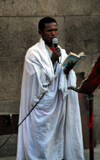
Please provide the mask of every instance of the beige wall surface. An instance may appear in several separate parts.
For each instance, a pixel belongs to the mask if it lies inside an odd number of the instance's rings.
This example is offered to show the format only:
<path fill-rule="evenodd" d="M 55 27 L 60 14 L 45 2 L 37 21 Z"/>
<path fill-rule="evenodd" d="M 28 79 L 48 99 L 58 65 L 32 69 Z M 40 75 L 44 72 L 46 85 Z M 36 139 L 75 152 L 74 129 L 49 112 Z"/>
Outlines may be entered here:
<path fill-rule="evenodd" d="M 59 45 L 63 48 L 65 48 L 67 53 L 71 52 L 78 53 L 83 51 L 88 57 L 78 65 L 74 69 L 76 73 L 85 72 L 86 76 L 87 76 L 91 69 L 91 66 L 96 60 L 100 54 L 100 0 L 57 0 L 0 0 L 0 112 L 5 112 L 18 113 L 19 111 L 20 98 L 21 84 L 23 68 L 24 61 L 24 57 L 28 48 L 35 44 L 39 40 L 40 36 L 38 34 L 38 22 L 42 17 L 47 16 L 52 16 L 57 20 L 59 28 L 59 35 L 58 33 Z M 94 101 L 94 116 L 95 126 L 96 142 L 100 144 L 100 127 L 99 123 L 100 111 L 100 90 L 95 92 Z M 7 152 L 6 156 L 10 154 L 14 155 L 16 152 Z M 16 144 L 16 139 L 15 136 L 11 143 Z M 1 156 L 5 156 L 5 152 L 2 150 Z M 2 139 L 2 136 L 0 136 L 0 139 Z M 9 146 L 10 141 L 7 145 Z"/>

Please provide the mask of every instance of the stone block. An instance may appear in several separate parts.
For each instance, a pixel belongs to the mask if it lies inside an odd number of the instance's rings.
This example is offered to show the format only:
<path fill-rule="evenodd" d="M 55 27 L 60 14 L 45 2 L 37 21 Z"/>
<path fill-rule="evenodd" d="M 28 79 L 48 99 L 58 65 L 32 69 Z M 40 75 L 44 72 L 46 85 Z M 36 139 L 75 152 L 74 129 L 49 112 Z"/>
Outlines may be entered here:
<path fill-rule="evenodd" d="M 17 147 L 17 134 L 14 134 L 9 140 L 0 150 L 0 157 L 14 156 L 16 155 Z M 5 142 L 10 135 L 2 135 L 4 136 L 0 136 L 0 146 Z"/>
<path fill-rule="evenodd" d="M 98 144 L 100 144 L 100 121 L 99 123 L 100 119 L 100 114 L 99 116 L 95 116 L 94 119 L 94 124 L 95 132 L 97 143 Z"/>
<path fill-rule="evenodd" d="M 99 124 L 100 118 L 100 99 L 99 101 L 100 97 L 100 89 L 99 89 L 95 91 L 94 94 L 94 107 L 93 105 L 94 109 L 94 123 L 95 131 L 97 142 L 99 145 L 100 143 L 100 122 Z"/>
<path fill-rule="evenodd" d="M 10 56 L 9 49 L 9 20 L 6 16 L 5 18 L 1 17 L 0 18 L 0 57 L 9 57 Z"/>
<path fill-rule="evenodd" d="M 4 1 L 2 0 L 0 3 L 0 16 L 3 16 L 4 5 Z"/>
<path fill-rule="evenodd" d="M 0 16 L 29 16 L 36 15 L 36 0 L 32 1 L 34 0 L 17 0 L 19 1 L 13 0 L 2 0 L 0 3 Z"/>
<path fill-rule="evenodd" d="M 75 16 L 73 17 L 67 17 L 65 18 L 66 34 L 65 32 L 66 36 L 66 40 L 68 41 L 66 41 L 67 45 L 66 43 L 67 48 L 75 50 L 79 52 L 83 50 L 85 51 L 85 49 L 87 53 L 92 54 L 100 52 L 100 46 L 99 48 L 100 40 L 100 26 L 99 28 L 100 24 L 100 18 L 98 17 L 92 16 L 91 18 L 87 16 L 79 16 L 75 17 Z"/>
<path fill-rule="evenodd" d="M 19 100 L 20 98 L 21 82 L 22 78 L 23 64 L 23 59 L 17 60 L 12 60 L 14 59 L 9 60 L 3 59 L 5 60 L 1 60 L 0 63 L 0 101 L 11 100 Z"/>
<path fill-rule="evenodd" d="M 20 58 L 25 56 L 27 49 L 33 45 L 38 41 L 40 37 L 38 33 L 38 24 L 39 18 L 33 17 L 20 17 L 14 18 L 16 17 L 11 17 L 9 20 L 9 48 L 11 56 L 12 57 Z"/>
<path fill-rule="evenodd" d="M 4 157 L 0 158 L 0 160 L 16 160 L 16 156 L 12 156 L 8 157 Z"/>
<path fill-rule="evenodd" d="M 12 156 L 8 157 L 4 157 L 0 158 L 0 160 L 16 160 L 16 156 Z"/>
<path fill-rule="evenodd" d="M 98 89 L 94 92 L 94 112 L 96 116 L 99 116 L 100 114 L 100 110 L 99 105 L 100 107 L 100 101 L 98 101 L 100 96 L 100 88 Z"/>
<path fill-rule="evenodd" d="M 100 26 L 100 18 L 96 16 L 97 17 L 93 16 L 91 18 L 87 16 L 83 16 L 71 17 L 66 16 L 65 19 L 65 34 L 66 36 L 65 47 L 67 51 L 67 53 L 72 52 L 77 53 L 77 54 L 83 51 L 87 56 L 87 57 L 81 64 L 82 71 L 89 72 L 91 68 L 92 60 L 93 62 L 92 56 L 96 57 L 96 59 L 99 52 L 100 54 Z M 80 72 L 80 70 L 78 71 L 77 69 L 77 72 Z M 76 68 L 79 69 L 79 67 Z"/>
<path fill-rule="evenodd" d="M 67 0 L 61 0 L 63 1 L 59 0 L 58 1 L 54 0 L 47 0 L 49 1 L 45 0 L 41 1 L 42 0 L 37 0 L 37 14 L 40 15 L 58 15 L 56 16 L 61 15 L 85 15 L 90 14 L 90 0 L 86 0 L 82 1 L 83 0 L 79 1 L 81 0 L 71 0 L 73 1 Z"/>
<path fill-rule="evenodd" d="M 24 57 L 28 48 L 34 44 L 39 38 L 37 24 L 38 26 L 38 18 L 21 18 L 23 17 L 17 18 L 10 18 L 4 17 L 6 18 L 0 17 L 0 57 L 18 57 Z"/>
<path fill-rule="evenodd" d="M 20 100 L 14 100 L 16 101 L 10 100 L 6 100 L 8 101 L 0 101 L 0 112 L 7 113 L 19 113 Z M 19 83 L 19 85 L 20 85 L 20 84 Z"/>
<path fill-rule="evenodd" d="M 27 18 L 21 17 L 9 17 L 11 18 L 4 17 L 0 17 L 0 57 L 11 57 L 16 58 L 14 57 L 20 58 L 25 56 L 27 49 L 33 45 L 38 41 L 40 37 L 38 33 L 38 24 L 39 18 L 25 17 Z"/>
<path fill-rule="evenodd" d="M 100 17 L 100 0 L 92 0 L 91 3 L 91 15 L 99 15 Z"/>

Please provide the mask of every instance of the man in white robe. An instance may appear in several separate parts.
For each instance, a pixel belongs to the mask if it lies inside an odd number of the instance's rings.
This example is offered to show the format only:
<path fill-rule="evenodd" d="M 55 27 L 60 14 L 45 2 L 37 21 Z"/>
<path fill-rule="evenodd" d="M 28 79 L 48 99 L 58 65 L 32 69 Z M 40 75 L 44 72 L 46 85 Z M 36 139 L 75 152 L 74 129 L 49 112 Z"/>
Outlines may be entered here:
<path fill-rule="evenodd" d="M 76 77 L 74 72 L 71 68 L 75 65 L 71 64 L 70 63 L 68 68 L 63 68 L 62 64 L 67 55 L 64 49 L 59 46 L 54 49 L 53 42 L 52 44 L 52 39 L 57 36 L 58 32 L 58 28 L 57 23 L 53 18 L 49 17 L 44 17 L 46 18 L 41 19 L 39 23 L 39 34 L 42 36 L 39 42 L 30 48 L 29 48 L 25 57 L 25 61 L 23 74 L 21 94 L 19 124 L 34 106 L 35 107 L 30 114 L 20 126 L 19 125 L 18 137 L 17 160 L 62 160 L 64 157 L 64 160 L 84 160 L 83 145 L 82 133 L 80 113 L 78 98 L 77 92 L 71 90 L 67 90 L 68 86 L 76 86 Z M 65 77 L 67 72 L 67 78 Z"/>

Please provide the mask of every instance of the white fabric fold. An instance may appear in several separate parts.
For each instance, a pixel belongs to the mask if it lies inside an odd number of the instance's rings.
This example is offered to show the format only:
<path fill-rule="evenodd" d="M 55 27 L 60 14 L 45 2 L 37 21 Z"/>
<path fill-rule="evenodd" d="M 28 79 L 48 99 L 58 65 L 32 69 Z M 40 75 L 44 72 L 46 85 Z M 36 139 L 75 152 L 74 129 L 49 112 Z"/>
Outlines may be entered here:
<path fill-rule="evenodd" d="M 68 83 L 67 85 L 68 82 L 66 76 L 63 72 L 63 68 L 62 68 L 59 80 L 59 89 L 62 93 L 63 94 L 63 98 L 64 100 L 67 95 L 68 93 Z"/>
<path fill-rule="evenodd" d="M 65 123 L 65 153 L 66 153 L 65 156 L 65 160 L 84 160 L 84 154 L 83 143 L 82 128 L 81 123 L 80 110 L 78 98 L 78 94 L 74 91 L 73 90 L 69 90 L 68 93 L 67 103 L 67 107 Z M 74 86 L 75 88 L 76 84 L 76 78 L 75 74 L 72 69 L 69 74 L 68 81 L 68 86 Z"/>

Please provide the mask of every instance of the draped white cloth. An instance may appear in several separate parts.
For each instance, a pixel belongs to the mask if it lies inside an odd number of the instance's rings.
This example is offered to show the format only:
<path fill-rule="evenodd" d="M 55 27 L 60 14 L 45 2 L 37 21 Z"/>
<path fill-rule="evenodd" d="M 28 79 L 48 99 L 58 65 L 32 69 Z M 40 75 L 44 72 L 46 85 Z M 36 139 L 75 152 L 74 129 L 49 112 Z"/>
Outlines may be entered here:
<path fill-rule="evenodd" d="M 69 76 L 67 81 L 66 75 L 64 74 L 62 65 L 57 62 L 53 68 L 49 53 L 45 44 L 41 38 L 40 42 L 35 45 L 28 50 L 25 59 L 22 84 L 21 95 L 20 109 L 19 124 L 27 114 L 32 108 L 39 100 L 44 93 L 45 93 L 43 97 L 40 101 L 35 108 L 26 119 L 19 128 L 18 137 L 17 160 L 60 160 L 64 157 L 67 160 L 84 160 L 83 145 L 82 135 L 81 122 L 79 105 L 78 100 L 78 96 L 76 92 L 67 89 L 68 86 L 76 86 L 76 78 L 75 74 L 73 70 L 70 71 Z M 61 49 L 61 64 L 67 56 L 65 50 Z M 55 67 L 55 72 L 54 70 Z"/>

